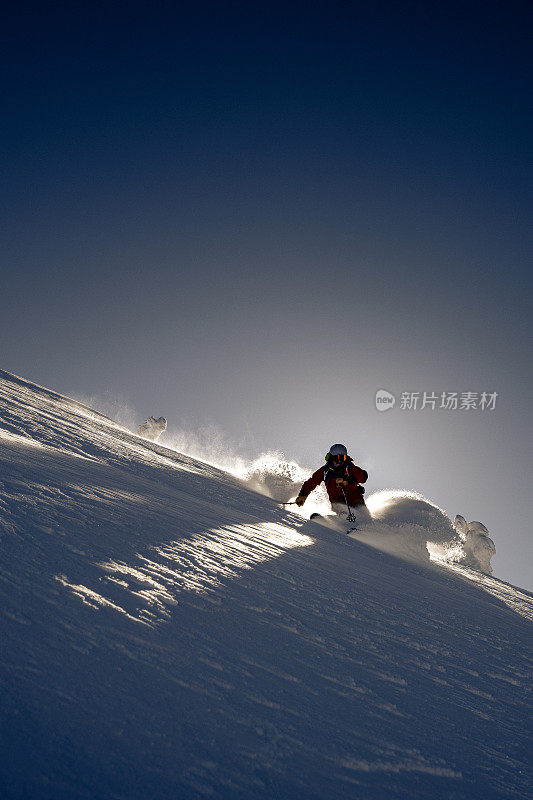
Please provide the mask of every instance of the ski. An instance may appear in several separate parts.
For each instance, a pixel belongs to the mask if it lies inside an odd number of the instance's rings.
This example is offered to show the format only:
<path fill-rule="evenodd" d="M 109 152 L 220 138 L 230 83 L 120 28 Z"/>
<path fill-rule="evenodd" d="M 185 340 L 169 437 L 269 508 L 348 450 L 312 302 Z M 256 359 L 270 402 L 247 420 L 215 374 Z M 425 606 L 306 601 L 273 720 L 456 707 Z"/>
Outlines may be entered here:
<path fill-rule="evenodd" d="M 322 515 L 316 512 L 313 512 L 310 517 L 310 521 L 318 521 L 322 520 L 326 526 L 338 531 L 338 529 L 336 526 L 329 523 L 328 519 Z M 356 525 L 353 525 L 345 531 L 346 535 L 359 530 Z M 354 518 L 346 521 L 351 522 L 355 522 Z M 352 514 L 352 518 L 356 516 Z"/>

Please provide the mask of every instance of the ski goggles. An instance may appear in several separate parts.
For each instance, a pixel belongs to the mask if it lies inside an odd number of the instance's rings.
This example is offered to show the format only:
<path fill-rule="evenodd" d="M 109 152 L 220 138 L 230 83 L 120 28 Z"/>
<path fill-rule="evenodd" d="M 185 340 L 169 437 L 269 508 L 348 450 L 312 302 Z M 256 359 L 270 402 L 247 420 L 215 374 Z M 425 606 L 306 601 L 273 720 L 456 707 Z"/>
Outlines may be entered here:
<path fill-rule="evenodd" d="M 328 461 L 332 461 L 336 462 L 341 463 L 347 460 L 348 457 L 345 453 L 344 455 L 340 454 L 335 454 L 328 453 L 326 456 L 325 460 Z"/>

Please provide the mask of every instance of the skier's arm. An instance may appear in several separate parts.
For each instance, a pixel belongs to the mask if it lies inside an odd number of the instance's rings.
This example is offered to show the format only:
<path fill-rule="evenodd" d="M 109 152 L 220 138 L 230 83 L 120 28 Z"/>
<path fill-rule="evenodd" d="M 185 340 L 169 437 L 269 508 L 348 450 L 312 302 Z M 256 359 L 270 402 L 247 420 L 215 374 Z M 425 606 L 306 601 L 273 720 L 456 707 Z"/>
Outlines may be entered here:
<path fill-rule="evenodd" d="M 312 491 L 322 482 L 323 478 L 323 468 L 319 468 L 302 486 L 299 493 L 298 499 L 303 498 L 302 504 L 310 493 Z"/>
<path fill-rule="evenodd" d="M 350 477 L 349 482 L 352 483 L 362 484 L 366 482 L 368 478 L 368 474 L 367 471 L 362 469 L 356 465 L 352 463 L 349 467 L 349 473 Z"/>

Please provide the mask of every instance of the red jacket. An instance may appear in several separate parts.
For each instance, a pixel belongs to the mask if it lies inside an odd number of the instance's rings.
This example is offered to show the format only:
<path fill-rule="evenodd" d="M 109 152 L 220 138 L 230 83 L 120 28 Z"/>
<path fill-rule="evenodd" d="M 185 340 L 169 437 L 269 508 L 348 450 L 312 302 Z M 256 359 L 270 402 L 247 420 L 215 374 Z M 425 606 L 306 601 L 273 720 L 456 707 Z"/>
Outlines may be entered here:
<path fill-rule="evenodd" d="M 302 486 L 299 494 L 307 497 L 323 480 L 331 503 L 339 502 L 344 504 L 345 500 L 343 489 L 348 502 L 351 506 L 364 505 L 364 489 L 358 485 L 367 481 L 368 472 L 355 465 L 349 456 L 347 461 L 335 468 L 325 465 L 317 470 Z M 345 486 L 337 485 L 337 478 L 347 482 Z"/>

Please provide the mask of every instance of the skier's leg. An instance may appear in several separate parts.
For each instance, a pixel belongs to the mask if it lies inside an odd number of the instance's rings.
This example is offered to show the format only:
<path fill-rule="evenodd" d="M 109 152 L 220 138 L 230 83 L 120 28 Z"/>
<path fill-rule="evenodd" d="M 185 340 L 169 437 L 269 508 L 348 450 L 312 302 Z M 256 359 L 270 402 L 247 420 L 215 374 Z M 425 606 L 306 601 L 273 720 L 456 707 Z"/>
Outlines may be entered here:
<path fill-rule="evenodd" d="M 331 505 L 332 509 L 337 516 L 344 518 L 346 518 L 348 514 L 348 509 L 345 503 L 336 502 L 332 502 Z"/>
<path fill-rule="evenodd" d="M 355 515 L 356 519 L 356 525 L 371 523 L 372 519 L 366 504 L 362 503 L 350 507 L 351 513 Z M 348 509 L 346 503 L 335 502 L 330 505 L 332 505 L 332 509 L 338 517 L 344 520 L 347 520 L 348 514 Z"/>

